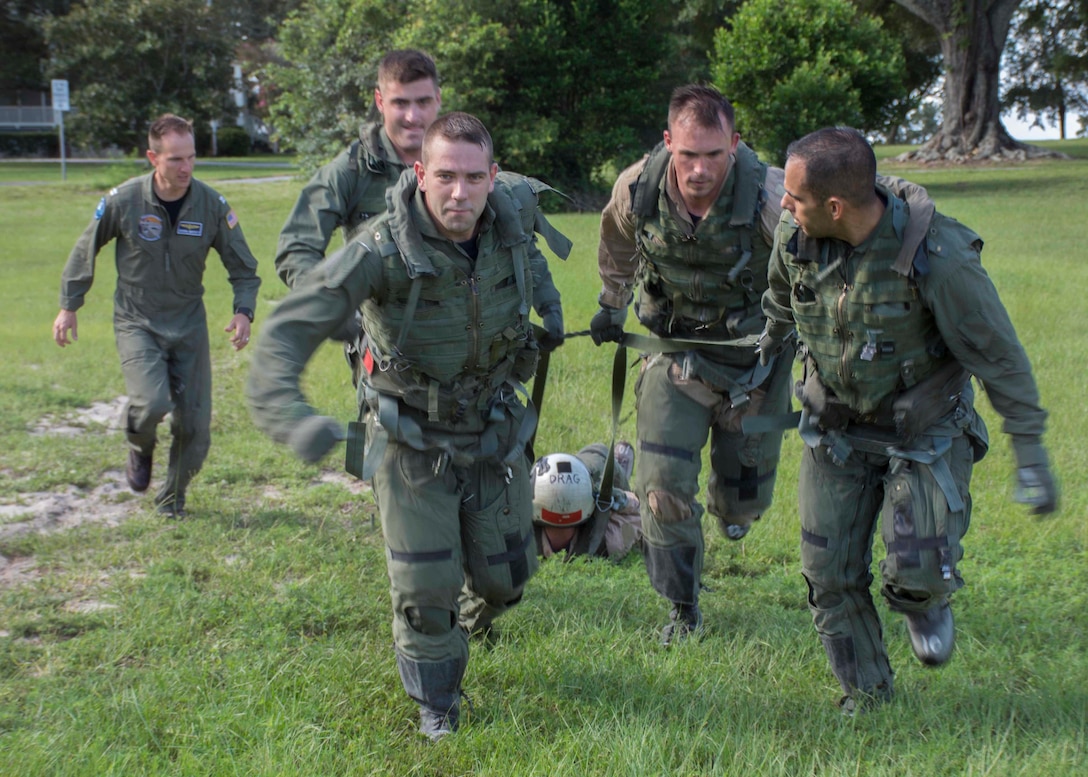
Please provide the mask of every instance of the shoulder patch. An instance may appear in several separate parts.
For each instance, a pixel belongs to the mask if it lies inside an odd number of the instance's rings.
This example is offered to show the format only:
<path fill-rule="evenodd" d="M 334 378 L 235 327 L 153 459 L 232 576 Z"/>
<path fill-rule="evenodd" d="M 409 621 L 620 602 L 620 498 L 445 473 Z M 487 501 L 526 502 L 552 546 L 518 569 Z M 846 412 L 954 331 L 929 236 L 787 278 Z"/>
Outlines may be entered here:
<path fill-rule="evenodd" d="M 230 229 L 234 229 L 238 225 L 239 221 L 237 216 L 234 210 L 230 209 L 226 215 L 226 223 Z"/>
<path fill-rule="evenodd" d="M 227 205 L 227 201 L 224 196 L 220 194 L 218 197 L 219 200 L 222 204 Z"/>
<path fill-rule="evenodd" d="M 95 210 L 94 217 L 96 220 L 100 220 L 104 214 L 106 206 L 106 198 L 104 195 L 100 200 Z"/>

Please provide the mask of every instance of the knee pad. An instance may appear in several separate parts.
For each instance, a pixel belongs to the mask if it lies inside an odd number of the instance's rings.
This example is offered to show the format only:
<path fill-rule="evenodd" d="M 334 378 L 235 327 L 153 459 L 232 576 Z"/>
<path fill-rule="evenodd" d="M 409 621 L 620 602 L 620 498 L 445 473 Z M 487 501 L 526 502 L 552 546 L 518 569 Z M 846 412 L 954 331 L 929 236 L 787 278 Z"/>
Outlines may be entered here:
<path fill-rule="evenodd" d="M 654 518 L 661 523 L 677 523 L 685 521 L 691 518 L 693 514 L 690 500 L 662 490 L 655 490 L 647 493 L 647 503 Z"/>
<path fill-rule="evenodd" d="M 455 614 L 449 610 L 437 607 L 410 607 L 405 609 L 405 617 L 410 627 L 416 632 L 431 636 L 440 636 L 449 632 L 456 626 L 457 620 Z"/>

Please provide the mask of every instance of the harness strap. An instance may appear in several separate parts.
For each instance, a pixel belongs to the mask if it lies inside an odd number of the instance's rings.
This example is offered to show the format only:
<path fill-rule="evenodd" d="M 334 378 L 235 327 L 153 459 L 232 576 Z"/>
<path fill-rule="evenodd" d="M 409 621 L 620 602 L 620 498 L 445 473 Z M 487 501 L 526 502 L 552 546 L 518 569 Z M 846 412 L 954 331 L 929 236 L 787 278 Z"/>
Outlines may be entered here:
<path fill-rule="evenodd" d="M 614 357 L 612 373 L 612 426 L 611 437 L 597 501 L 597 510 L 611 510 L 613 505 L 615 462 L 614 449 L 625 387 L 625 380 L 627 364 L 626 357 L 626 348 L 624 344 L 618 343 Z"/>
<path fill-rule="evenodd" d="M 808 447 L 816 448 L 822 445 L 826 447 L 833 461 L 839 466 L 844 466 L 851 453 L 855 450 L 887 456 L 892 458 L 912 461 L 927 466 L 945 497 L 949 510 L 955 513 L 964 510 L 965 504 L 955 484 L 950 467 L 944 455 L 951 448 L 953 435 L 931 435 L 918 439 L 928 441 L 928 447 L 900 447 L 891 442 L 857 436 L 835 430 L 824 432 L 817 427 L 808 410 L 802 410 L 799 431 L 802 438 Z"/>
<path fill-rule="evenodd" d="M 404 353 L 402 349 L 406 339 L 409 328 L 411 326 L 421 293 L 422 283 L 422 278 L 417 276 L 413 278 L 405 308 L 405 313 L 395 346 L 395 351 L 394 356 L 399 357 Z"/>
<path fill-rule="evenodd" d="M 529 295 L 527 291 L 524 277 L 527 260 L 527 245 L 523 242 L 512 247 L 512 255 L 516 282 L 521 300 L 521 304 L 519 308 L 519 315 L 526 316 L 529 311 Z"/>
<path fill-rule="evenodd" d="M 660 338 L 652 335 L 624 332 L 621 341 L 622 346 L 635 347 L 642 351 L 660 353 L 672 353 L 725 347 L 742 350 L 754 351 L 759 339 L 757 334 L 738 339 L 725 341 L 715 341 L 693 340 L 678 338 Z M 772 360 L 764 365 L 758 359 L 755 364 L 737 378 L 731 378 L 723 374 L 714 375 L 715 379 L 725 384 L 728 389 L 731 402 L 734 407 L 739 407 L 747 402 L 751 391 L 764 383 L 771 373 L 776 362 Z"/>
<path fill-rule="evenodd" d="M 530 406 L 535 409 L 538 418 L 542 417 L 542 408 L 545 391 L 550 359 L 550 351 L 540 351 L 537 364 L 530 401 Z M 532 324 L 534 334 L 538 341 L 545 334 L 545 330 L 540 325 Z M 537 425 L 527 443 L 530 450 L 534 448 L 536 433 L 539 426 Z"/>

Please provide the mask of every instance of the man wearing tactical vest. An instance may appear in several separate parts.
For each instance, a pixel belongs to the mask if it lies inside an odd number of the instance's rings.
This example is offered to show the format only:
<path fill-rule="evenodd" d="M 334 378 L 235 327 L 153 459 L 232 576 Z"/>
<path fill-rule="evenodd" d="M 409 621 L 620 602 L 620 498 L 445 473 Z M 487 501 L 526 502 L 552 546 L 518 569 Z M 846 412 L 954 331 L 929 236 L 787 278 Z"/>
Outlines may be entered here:
<path fill-rule="evenodd" d="M 386 192 L 397 180 L 403 171 L 419 161 L 424 133 L 436 117 L 441 105 L 441 94 L 435 62 L 424 52 L 407 49 L 389 51 L 378 65 L 378 85 L 374 90 L 374 103 L 382 118 L 380 123 L 366 123 L 360 129 L 359 139 L 314 174 L 302 191 L 279 236 L 275 260 L 276 273 L 290 288 L 322 260 L 335 229 L 342 228 L 345 244 L 351 241 L 365 220 L 386 211 Z"/>
<path fill-rule="evenodd" d="M 391 588 L 396 661 L 404 689 L 419 705 L 421 733 L 434 740 L 457 730 L 470 633 L 486 632 L 495 617 L 517 603 L 536 568 L 527 446 L 535 427 L 535 411 L 522 402 L 523 382 L 533 376 L 539 352 L 529 317 L 531 307 L 560 310 L 560 297 L 550 278 L 533 232 L 543 235 L 556 255 L 566 258 L 571 244 L 537 210 L 537 192 L 549 188 L 530 178 L 496 170 L 489 133 L 476 117 L 454 112 L 437 119 L 425 134 L 422 159 L 390 189 L 391 210 L 369 222 L 356 239 L 321 264 L 277 306 L 262 332 L 247 389 L 252 414 L 261 429 L 308 461 L 318 461 L 346 436 L 339 421 L 317 415 L 299 389 L 303 368 L 320 343 L 360 309 L 369 340 L 358 390 L 359 418 L 348 433 L 348 470 L 371 482 L 381 517 Z"/>
<path fill-rule="evenodd" d="M 987 428 L 974 410 L 971 374 L 980 381 L 1011 438 L 1017 465 L 1017 498 L 1041 515 L 1056 510 L 1058 495 L 1042 439 L 1046 418 L 1028 360 L 995 288 L 980 263 L 981 238 L 955 220 L 901 199 L 876 179 L 876 160 L 870 146 L 857 130 L 833 127 L 804 136 L 787 149 L 783 206 L 763 304 L 768 320 L 759 353 L 773 354 L 795 329 L 805 355 L 804 379 L 796 386 L 803 408 L 799 432 L 809 448 L 802 459 L 799 486 L 803 570 L 815 626 L 844 694 L 839 704 L 847 715 L 893 696 L 893 676 L 870 590 L 873 535 L 879 530 L 888 552 L 881 564 L 881 592 L 892 611 L 903 613 L 915 656 L 926 665 L 939 666 L 950 659 L 955 634 L 949 596 L 964 584 L 956 565 L 963 556 L 961 541 L 970 524 L 972 467 L 988 450 Z"/>
<path fill-rule="evenodd" d="M 635 490 L 641 502 L 644 557 L 652 587 L 673 605 L 661 638 L 666 647 L 701 631 L 703 618 L 698 605 L 704 552 L 703 509 L 697 499 L 702 450 L 710 433 L 711 447 L 707 507 L 729 539 L 740 540 L 771 503 L 781 444 L 781 431 L 744 435 L 740 421 L 752 414 L 779 414 L 788 411 L 791 354 L 784 353 L 774 364 L 760 365 L 752 349 L 764 323 L 760 307 L 782 190 L 783 170 L 764 165 L 735 132 L 733 105 L 712 87 L 691 85 L 673 91 L 663 144 L 619 176 L 602 217 L 598 264 L 602 281 L 600 308 L 590 323 L 593 342 L 621 341 L 627 309 L 637 283 L 636 316 L 663 343 L 660 352 L 645 353 L 636 387 L 638 467 Z"/>

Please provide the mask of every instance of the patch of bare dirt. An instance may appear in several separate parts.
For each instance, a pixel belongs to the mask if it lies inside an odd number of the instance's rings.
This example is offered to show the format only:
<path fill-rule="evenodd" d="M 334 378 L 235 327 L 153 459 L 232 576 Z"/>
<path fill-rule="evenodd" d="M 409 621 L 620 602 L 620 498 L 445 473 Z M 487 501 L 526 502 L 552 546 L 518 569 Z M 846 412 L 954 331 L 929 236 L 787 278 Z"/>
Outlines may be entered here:
<path fill-rule="evenodd" d="M 58 491 L 21 493 L 11 498 L 0 498 L 0 542 L 32 533 L 43 534 L 70 530 L 86 524 L 103 524 L 108 527 L 116 527 L 133 515 L 150 508 L 150 502 L 133 493 L 128 489 L 123 470 L 110 470 L 102 473 L 102 483 L 91 490 L 68 486 Z M 75 435 L 87 433 L 116 433 L 121 431 L 121 415 L 128 397 L 120 396 L 110 402 L 100 402 L 61 416 L 45 416 L 30 427 L 29 433 L 35 435 Z M 0 556 L 0 588 L 40 579 L 42 573 L 33 557 L 7 558 Z M 335 484 L 356 495 L 370 491 L 369 485 L 341 471 L 325 470 L 311 484 Z M 269 485 L 262 496 L 265 500 L 274 501 L 287 497 L 281 488 Z"/>

